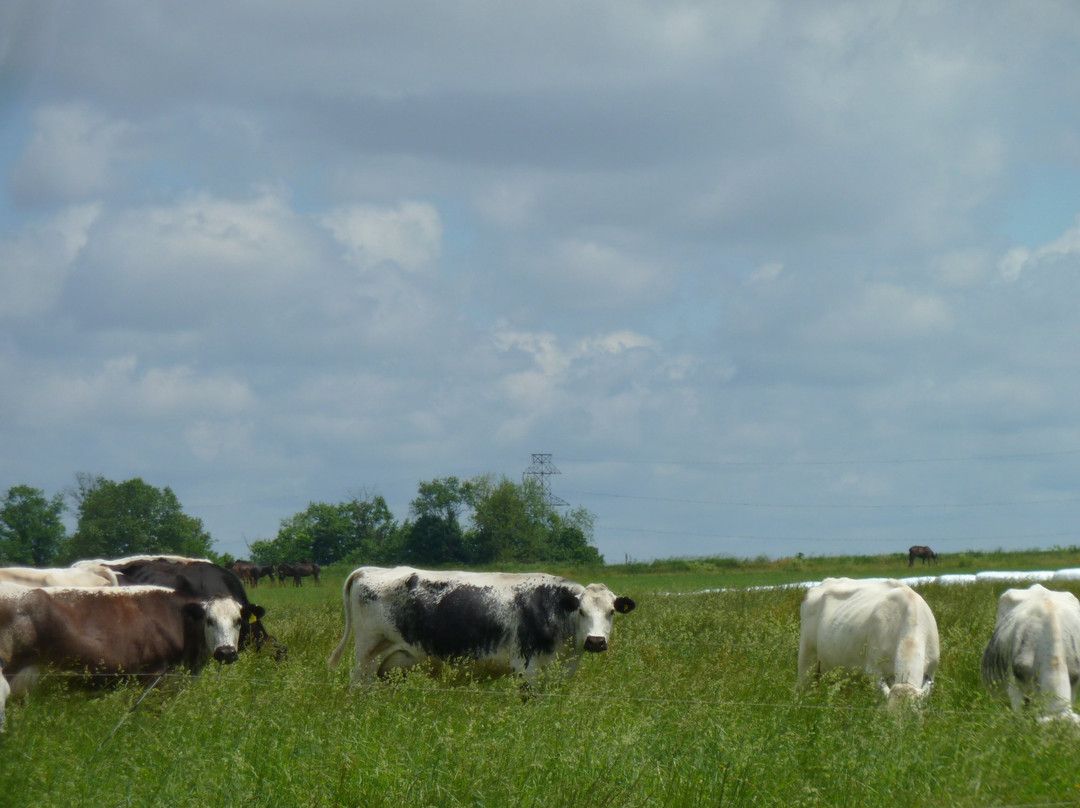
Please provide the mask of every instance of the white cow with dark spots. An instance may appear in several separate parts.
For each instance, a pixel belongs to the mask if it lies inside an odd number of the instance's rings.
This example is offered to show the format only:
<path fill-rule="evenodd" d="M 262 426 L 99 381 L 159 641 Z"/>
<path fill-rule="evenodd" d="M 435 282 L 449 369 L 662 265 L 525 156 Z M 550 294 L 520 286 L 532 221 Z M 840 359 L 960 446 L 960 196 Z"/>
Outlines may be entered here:
<path fill-rule="evenodd" d="M 1062 719 L 1080 724 L 1080 717 L 1073 709 L 1080 677 L 1080 601 L 1070 592 L 1050 590 L 1037 583 L 1026 589 L 1008 589 L 999 598 L 994 631 L 983 653 L 981 669 L 984 682 L 992 693 L 1005 693 L 1016 711 L 1030 705 L 1036 710 L 1042 722 Z"/>
<path fill-rule="evenodd" d="M 607 651 L 615 613 L 628 613 L 636 607 L 633 599 L 617 596 L 602 584 L 581 585 L 555 575 L 430 571 L 408 568 L 360 567 L 346 579 L 343 592 L 345 631 L 327 664 L 337 666 L 352 634 L 355 638 L 355 664 L 351 678 L 353 685 L 369 682 L 395 668 L 408 668 L 430 659 L 438 661 L 461 660 L 492 674 L 520 673 L 531 676 L 558 657 L 564 656 L 572 673 L 583 654 Z"/>
<path fill-rule="evenodd" d="M 940 657 L 939 636 L 935 616 L 921 596 L 902 582 L 886 579 L 855 580 L 847 578 L 829 578 L 809 591 L 801 607 L 801 633 L 798 667 L 798 683 L 804 687 L 813 675 L 837 668 L 861 669 L 878 684 L 891 705 L 907 697 L 923 698 L 930 693 Z"/>

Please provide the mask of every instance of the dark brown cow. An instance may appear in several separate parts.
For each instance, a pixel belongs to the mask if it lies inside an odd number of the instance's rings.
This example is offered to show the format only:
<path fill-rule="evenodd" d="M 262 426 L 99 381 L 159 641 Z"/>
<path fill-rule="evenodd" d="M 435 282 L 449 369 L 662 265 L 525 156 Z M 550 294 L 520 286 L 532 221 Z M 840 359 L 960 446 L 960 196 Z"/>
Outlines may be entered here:
<path fill-rule="evenodd" d="M 254 574 L 254 569 L 255 565 L 250 562 L 242 560 L 238 560 L 225 565 L 227 569 L 231 570 L 240 580 L 246 584 L 254 585 L 256 581 Z"/>
<path fill-rule="evenodd" d="M 276 568 L 274 564 L 261 564 L 253 563 L 251 571 L 254 585 L 257 586 L 260 578 L 268 577 L 272 583 L 276 572 Z"/>
<path fill-rule="evenodd" d="M 39 675 L 42 665 L 80 674 L 88 685 L 104 685 L 125 675 L 149 681 L 178 665 L 195 674 L 212 658 L 225 663 L 235 662 L 243 617 L 241 605 L 230 596 L 203 600 L 162 587 L 150 586 L 82 588 L 74 587 L 34 588 L 8 584 L 0 587 L 0 727 L 4 719 L 7 694 L 23 695 Z"/>
<path fill-rule="evenodd" d="M 257 586 L 260 578 L 265 577 L 269 577 L 272 581 L 276 571 L 275 565 L 271 564 L 261 564 L 245 561 L 247 560 L 238 560 L 225 564 L 226 569 L 230 570 L 246 584 L 253 586 Z"/>
<path fill-rule="evenodd" d="M 909 568 L 912 567 L 916 558 L 921 558 L 924 565 L 931 561 L 936 565 L 938 556 L 930 547 L 917 545 L 909 548 Z"/>
<path fill-rule="evenodd" d="M 285 562 L 278 566 L 278 578 L 281 583 L 287 578 L 291 577 L 297 587 L 301 586 L 301 577 L 313 576 L 315 584 L 319 584 L 319 580 L 320 568 L 318 564 L 306 561 L 298 562 Z"/>

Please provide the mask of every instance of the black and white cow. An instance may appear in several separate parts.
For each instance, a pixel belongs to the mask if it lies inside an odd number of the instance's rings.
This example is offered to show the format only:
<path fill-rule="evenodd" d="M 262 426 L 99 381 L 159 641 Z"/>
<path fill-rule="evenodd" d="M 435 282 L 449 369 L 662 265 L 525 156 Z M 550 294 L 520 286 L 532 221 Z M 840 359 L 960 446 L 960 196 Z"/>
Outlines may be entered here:
<path fill-rule="evenodd" d="M 344 585 L 345 632 L 327 663 L 332 667 L 338 664 L 352 632 L 355 637 L 355 665 L 351 678 L 353 685 L 369 682 L 395 668 L 408 668 L 429 659 L 439 661 L 462 660 L 493 674 L 520 673 L 530 677 L 559 656 L 564 656 L 572 673 L 584 652 L 601 652 L 607 650 L 615 613 L 628 613 L 637 605 L 629 597 L 618 597 L 602 584 L 581 585 L 555 575 L 533 574 L 427 571 L 410 568 L 361 567 L 350 574 Z"/>
<path fill-rule="evenodd" d="M 7 695 L 23 695 L 40 676 L 43 665 L 79 674 L 88 684 L 105 684 L 123 676 L 151 679 L 178 665 L 196 674 L 211 657 L 227 664 L 236 660 L 242 617 L 241 605 L 228 596 L 203 600 L 158 586 L 108 587 L 30 587 L 8 583 L 0 584 L 0 729 L 4 721 Z"/>

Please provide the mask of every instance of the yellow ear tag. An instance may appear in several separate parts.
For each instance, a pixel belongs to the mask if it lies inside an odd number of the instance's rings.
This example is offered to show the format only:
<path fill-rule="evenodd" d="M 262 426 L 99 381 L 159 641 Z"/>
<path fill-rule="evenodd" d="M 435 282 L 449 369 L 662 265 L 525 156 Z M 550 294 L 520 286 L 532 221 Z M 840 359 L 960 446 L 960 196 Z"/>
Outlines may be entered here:
<path fill-rule="evenodd" d="M 254 623 L 258 620 L 257 619 L 256 615 L 252 614 L 250 615 L 249 616 L 249 623 Z"/>

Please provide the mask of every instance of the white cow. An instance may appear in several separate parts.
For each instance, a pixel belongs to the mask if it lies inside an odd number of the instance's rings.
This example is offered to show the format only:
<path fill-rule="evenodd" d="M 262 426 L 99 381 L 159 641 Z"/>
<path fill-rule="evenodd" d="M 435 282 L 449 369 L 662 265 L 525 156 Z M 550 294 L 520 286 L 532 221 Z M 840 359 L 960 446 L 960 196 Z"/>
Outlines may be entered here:
<path fill-rule="evenodd" d="M 1071 708 L 1078 694 L 1077 685 L 1080 678 L 1080 601 L 1070 592 L 1048 590 L 1040 584 L 1034 584 L 1027 589 L 1008 589 L 1000 596 L 994 631 L 983 654 L 981 668 L 984 682 L 991 692 L 1000 694 L 1003 689 L 1015 709 L 1019 710 L 1029 703 L 1039 712 L 1041 722 L 1063 719 L 1080 724 L 1080 716 Z"/>
<path fill-rule="evenodd" d="M 118 586 L 118 579 L 113 571 L 101 565 L 94 565 L 65 568 L 49 568 L 15 567 L 0 568 L 0 583 L 11 583 L 35 587 L 48 586 L 61 587 L 68 586 L 89 587 Z"/>
<path fill-rule="evenodd" d="M 615 613 L 627 613 L 636 607 L 633 599 L 617 596 L 601 583 L 584 586 L 560 577 L 538 573 L 499 573 L 428 571 L 409 568 L 360 567 L 345 580 L 343 595 L 345 631 L 327 663 L 336 667 L 347 646 L 351 632 L 355 637 L 355 664 L 351 678 L 353 685 L 369 682 L 395 668 L 408 668 L 430 659 L 441 662 L 457 659 L 494 674 L 521 673 L 530 676 L 562 654 L 566 656 L 568 670 L 573 672 L 583 652 L 606 652 Z"/>
<path fill-rule="evenodd" d="M 879 684 L 890 705 L 905 697 L 924 697 L 929 694 L 940 658 L 939 635 L 934 615 L 924 600 L 908 586 L 898 581 L 886 579 L 855 580 L 847 578 L 828 578 L 809 591 L 801 606 L 801 633 L 798 667 L 799 686 L 805 686 L 812 675 L 836 668 L 853 668 L 862 670 Z"/>

